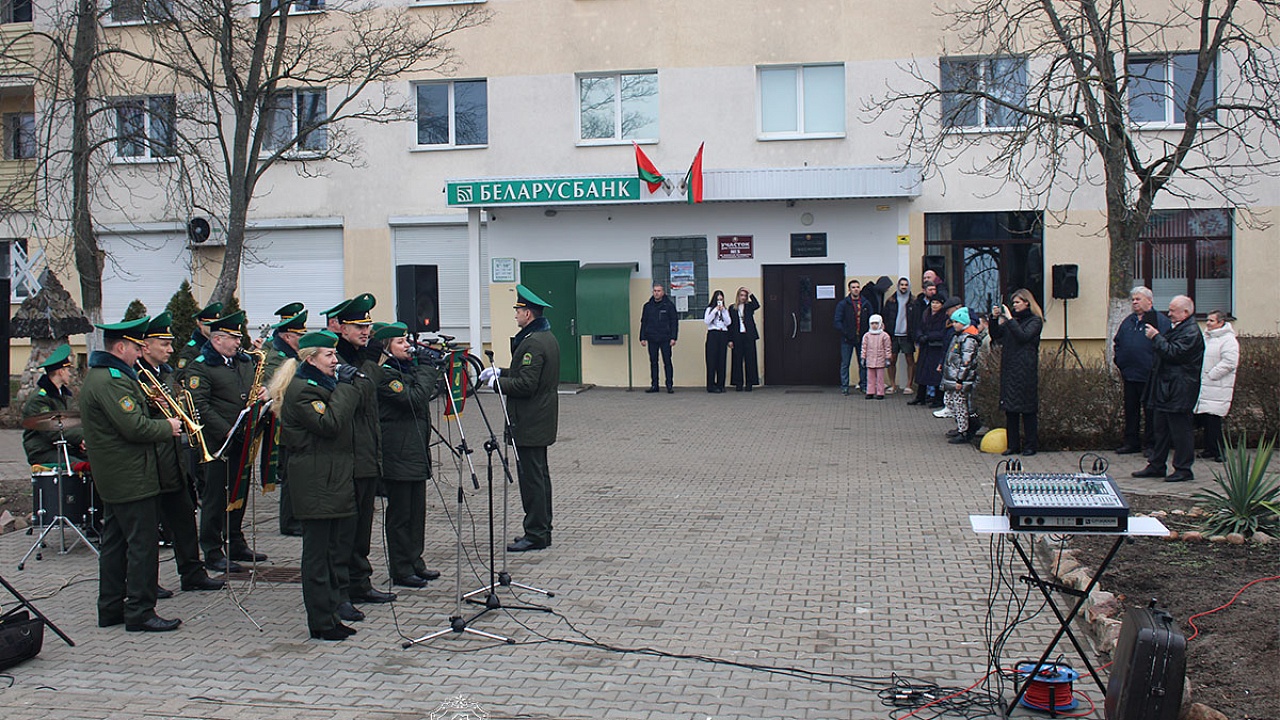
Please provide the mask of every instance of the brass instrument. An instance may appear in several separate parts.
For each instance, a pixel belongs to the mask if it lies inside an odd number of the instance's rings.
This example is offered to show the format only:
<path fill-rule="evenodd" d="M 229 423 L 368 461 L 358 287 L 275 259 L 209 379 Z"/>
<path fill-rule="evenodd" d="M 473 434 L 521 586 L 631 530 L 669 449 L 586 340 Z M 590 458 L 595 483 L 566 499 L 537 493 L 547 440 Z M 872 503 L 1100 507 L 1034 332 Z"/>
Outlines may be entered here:
<path fill-rule="evenodd" d="M 141 386 L 147 398 L 168 418 L 176 418 L 180 420 L 187 435 L 188 444 L 200 454 L 200 463 L 206 463 L 215 459 L 208 449 L 202 431 L 202 426 L 197 419 L 198 415 L 191 394 L 184 389 L 182 397 L 185 402 L 185 407 L 171 395 L 166 387 L 151 371 L 144 367 L 138 367 L 138 374 Z"/>
<path fill-rule="evenodd" d="M 251 408 L 255 403 L 259 401 L 258 397 L 264 384 L 264 378 L 266 366 L 266 352 L 258 348 L 251 348 L 245 351 L 245 352 L 254 358 L 256 362 L 255 372 L 252 383 L 247 396 L 246 408 Z"/>

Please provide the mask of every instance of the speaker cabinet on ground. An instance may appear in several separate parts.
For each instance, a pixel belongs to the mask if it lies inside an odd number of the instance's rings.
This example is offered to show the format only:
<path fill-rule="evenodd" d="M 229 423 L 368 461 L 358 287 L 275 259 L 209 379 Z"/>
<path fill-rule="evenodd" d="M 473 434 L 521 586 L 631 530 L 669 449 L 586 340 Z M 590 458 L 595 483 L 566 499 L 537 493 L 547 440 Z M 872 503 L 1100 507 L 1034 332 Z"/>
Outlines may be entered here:
<path fill-rule="evenodd" d="M 1079 296 L 1078 269 L 1077 264 L 1052 265 L 1052 296 L 1057 299 L 1075 299 Z"/>
<path fill-rule="evenodd" d="M 406 325 L 410 333 L 421 332 L 438 332 L 440 328 L 439 307 L 438 265 L 401 265 L 396 267 L 396 316 L 398 321 Z"/>

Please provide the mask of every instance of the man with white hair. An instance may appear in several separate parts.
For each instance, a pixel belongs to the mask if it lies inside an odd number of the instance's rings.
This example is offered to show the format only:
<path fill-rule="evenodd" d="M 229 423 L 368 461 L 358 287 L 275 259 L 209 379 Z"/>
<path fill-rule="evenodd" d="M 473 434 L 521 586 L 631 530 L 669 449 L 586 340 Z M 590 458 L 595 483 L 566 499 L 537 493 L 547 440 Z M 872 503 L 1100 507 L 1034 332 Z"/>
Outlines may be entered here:
<path fill-rule="evenodd" d="M 1161 332 L 1168 332 L 1171 326 L 1167 317 L 1154 311 L 1152 291 L 1143 286 L 1137 286 L 1129 293 L 1132 313 L 1120 323 L 1113 340 L 1113 360 L 1122 375 L 1124 388 L 1124 443 L 1115 451 L 1119 454 L 1143 453 L 1148 456 L 1154 444 L 1152 429 L 1153 419 L 1151 408 L 1143 400 L 1154 359 L 1152 341 L 1146 336 L 1145 327 L 1149 324 L 1154 326 Z M 1140 434 L 1143 418 L 1145 418 L 1145 430 Z"/>
<path fill-rule="evenodd" d="M 1134 477 L 1162 478 L 1167 482 L 1189 481 L 1194 478 L 1191 468 L 1194 461 L 1194 440 L 1193 413 L 1199 393 L 1205 345 L 1203 336 L 1194 318 L 1194 303 L 1189 297 L 1180 295 L 1170 300 L 1168 312 L 1173 327 L 1162 333 L 1155 325 L 1147 324 L 1144 329 L 1146 337 L 1152 341 L 1155 358 L 1147 388 L 1146 401 L 1153 411 L 1155 444 L 1146 467 L 1133 473 Z M 1174 472 L 1166 477 L 1166 462 L 1172 448 Z"/>

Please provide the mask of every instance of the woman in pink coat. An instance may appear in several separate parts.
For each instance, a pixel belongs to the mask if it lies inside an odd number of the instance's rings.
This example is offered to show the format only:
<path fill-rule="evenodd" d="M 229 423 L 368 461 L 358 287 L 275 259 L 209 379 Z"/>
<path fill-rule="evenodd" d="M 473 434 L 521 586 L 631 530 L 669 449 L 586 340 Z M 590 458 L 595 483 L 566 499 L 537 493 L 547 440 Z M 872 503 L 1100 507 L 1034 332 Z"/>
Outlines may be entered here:
<path fill-rule="evenodd" d="M 884 331 L 882 317 L 878 314 L 869 316 L 869 329 L 863 337 L 860 357 L 867 373 L 866 399 L 884 400 L 886 370 L 892 359 L 892 337 Z"/>

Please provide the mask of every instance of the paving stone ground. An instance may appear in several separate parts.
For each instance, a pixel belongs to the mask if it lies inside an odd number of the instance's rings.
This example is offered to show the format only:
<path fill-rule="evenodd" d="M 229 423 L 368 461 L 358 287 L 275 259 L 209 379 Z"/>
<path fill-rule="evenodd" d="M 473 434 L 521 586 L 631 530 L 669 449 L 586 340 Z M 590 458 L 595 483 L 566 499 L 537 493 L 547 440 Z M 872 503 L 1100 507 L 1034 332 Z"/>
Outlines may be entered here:
<path fill-rule="evenodd" d="M 971 534 L 966 516 L 992 509 L 992 478 L 998 457 L 942 441 L 949 424 L 896 396 L 876 403 L 826 390 L 763 388 L 751 394 L 710 395 L 690 388 L 657 395 L 598 388 L 562 397 L 560 440 L 550 451 L 556 518 L 553 548 L 508 558 L 514 581 L 552 590 L 556 597 L 501 591 L 502 604 L 543 604 L 556 612 L 505 609 L 485 614 L 472 627 L 515 639 L 514 646 L 456 633 L 405 649 L 402 642 L 445 628 L 456 607 L 453 521 L 459 473 L 447 452 L 429 499 L 427 564 L 445 575 L 423 590 L 402 590 L 395 605 L 366 605 L 358 636 L 339 644 L 308 640 L 298 584 L 236 582 L 233 593 L 180 593 L 159 605 L 160 615 L 184 619 L 178 632 L 152 635 L 95 627 L 96 558 L 83 547 L 15 567 L 34 539 L 23 533 L 0 535 L 0 572 L 77 642 L 71 649 L 48 631 L 41 654 L 0 676 L 0 699 L 6 720 L 34 718 L 364 718 L 371 720 L 442 717 L 442 704 L 460 695 L 495 718 L 744 720 L 770 718 L 887 718 L 870 684 L 900 674 L 963 687 L 981 678 L 988 664 L 983 628 L 991 570 L 989 540 Z M 464 465 L 462 588 L 471 590 L 487 583 L 487 495 L 473 489 Z M 276 533 L 276 495 L 255 495 L 250 533 L 273 567 L 299 565 L 301 543 Z M 1042 614 L 1019 629 L 1006 648 L 1010 659 L 1038 653 L 1055 627 Z M 486 481 L 485 430 L 480 413 L 469 407 L 462 422 L 477 480 Z M 0 432 L 0 472 L 17 477 L 26 473 L 18 432 Z M 1026 461 L 1027 469 L 1074 471 L 1077 454 L 1043 453 Z M 643 649 L 801 671 L 788 673 L 615 649 Z M 179 585 L 168 551 L 162 550 L 161 583 L 173 589 Z M 512 525 L 501 541 L 518 533 L 518 490 L 511 486 Z M 1118 477 L 1138 467 L 1133 460 L 1111 456 Z M 1130 491 L 1168 490 L 1156 484 L 1125 481 Z M 484 395 L 489 417 L 501 416 L 494 396 Z M 441 430 L 455 447 L 461 435 L 453 425 Z M 386 565 L 378 540 L 374 568 Z M 851 687 L 852 675 L 870 679 Z"/>

